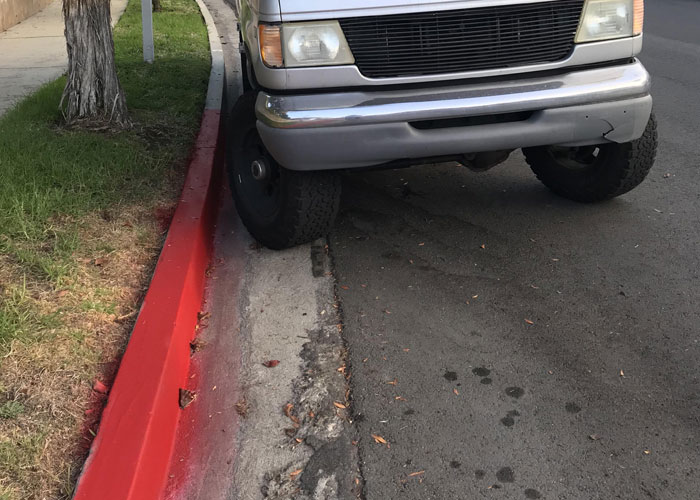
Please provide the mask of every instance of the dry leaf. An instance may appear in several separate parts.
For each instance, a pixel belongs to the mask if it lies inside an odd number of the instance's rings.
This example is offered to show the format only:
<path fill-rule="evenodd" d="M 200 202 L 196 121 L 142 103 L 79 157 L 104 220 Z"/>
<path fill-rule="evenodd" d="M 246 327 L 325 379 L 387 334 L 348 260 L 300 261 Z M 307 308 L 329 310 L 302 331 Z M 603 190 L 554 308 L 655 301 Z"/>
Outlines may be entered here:
<path fill-rule="evenodd" d="M 402 401 L 407 401 L 406 399 L 400 396 L 395 396 L 395 400 Z"/>
<path fill-rule="evenodd" d="M 196 393 L 192 391 L 185 389 L 181 388 L 179 391 L 179 405 L 181 409 L 184 409 L 190 405 L 196 398 Z"/>
<path fill-rule="evenodd" d="M 294 471 L 293 470 L 290 474 L 290 478 L 292 479 L 294 479 L 303 471 L 302 469 L 298 469 Z"/>
<path fill-rule="evenodd" d="M 246 400 L 247 399 L 240 399 L 235 405 L 236 412 L 242 417 L 245 418 L 247 415 L 249 408 L 249 406 Z"/>
<path fill-rule="evenodd" d="M 204 340 L 197 338 L 196 338 L 190 342 L 190 346 L 191 354 L 198 352 L 204 348 L 207 344 Z"/>
<path fill-rule="evenodd" d="M 414 472 L 409 474 L 408 476 L 411 477 L 413 477 L 424 474 L 425 472 L 425 470 L 421 470 L 421 471 Z"/>
<path fill-rule="evenodd" d="M 398 381 L 397 381 L 396 377 L 394 380 L 387 382 L 387 384 L 391 385 L 396 386 Z"/>
<path fill-rule="evenodd" d="M 480 247 L 481 249 L 485 249 L 486 247 L 485 243 L 484 245 L 483 243 Z"/>
<path fill-rule="evenodd" d="M 349 286 L 344 285 L 340 287 L 343 289 L 344 290 L 349 290 Z"/>
<path fill-rule="evenodd" d="M 524 321 L 528 324 L 530 325 L 534 325 L 534 322 L 533 321 L 529 319 L 525 319 Z"/>
<path fill-rule="evenodd" d="M 278 360 L 269 360 L 262 363 L 265 367 L 270 368 L 276 367 L 281 362 Z"/>
<path fill-rule="evenodd" d="M 284 414 L 297 425 L 299 425 L 299 419 L 291 413 L 293 409 L 293 405 L 291 403 L 287 403 L 284 408 Z"/>
<path fill-rule="evenodd" d="M 591 434 L 590 436 L 589 434 L 589 439 L 596 441 L 600 439 L 600 436 L 597 434 Z"/>
<path fill-rule="evenodd" d="M 102 394 L 106 394 L 108 391 L 108 387 L 103 383 L 99 380 L 95 380 L 94 384 L 93 385 L 93 389 L 94 391 Z"/>
<path fill-rule="evenodd" d="M 455 388 L 453 388 L 453 391 L 455 395 L 459 395 L 459 391 Z"/>
<path fill-rule="evenodd" d="M 380 444 L 388 444 L 386 440 L 382 437 L 378 435 L 374 434 L 371 434 L 372 437 L 375 441 L 375 443 Z"/>
<path fill-rule="evenodd" d="M 624 371 L 621 369 L 619 373 L 620 376 L 623 377 L 625 376 Z"/>
<path fill-rule="evenodd" d="M 651 451 L 649 450 L 645 450 L 642 452 L 646 455 L 650 455 L 651 453 Z"/>
<path fill-rule="evenodd" d="M 343 404 L 339 402 L 335 401 L 334 400 L 333 405 L 336 407 L 341 409 L 345 409 L 347 408 L 346 405 Z"/>
<path fill-rule="evenodd" d="M 418 246 L 423 246 L 426 244 L 422 242 L 418 244 L 420 245 Z"/>
<path fill-rule="evenodd" d="M 211 317 L 211 313 L 209 312 L 199 312 L 197 316 L 198 321 L 203 321 L 208 319 Z"/>

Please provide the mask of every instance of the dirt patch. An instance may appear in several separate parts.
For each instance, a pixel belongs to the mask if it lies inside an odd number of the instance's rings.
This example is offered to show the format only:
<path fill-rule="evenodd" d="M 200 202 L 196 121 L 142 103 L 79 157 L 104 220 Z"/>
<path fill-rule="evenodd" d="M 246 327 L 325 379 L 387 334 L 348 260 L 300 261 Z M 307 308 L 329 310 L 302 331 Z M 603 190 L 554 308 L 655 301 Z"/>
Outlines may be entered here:
<path fill-rule="evenodd" d="M 71 268 L 59 287 L 26 273 L 21 264 L 5 256 L 0 259 L 0 279 L 4 303 L 15 307 L 18 326 L 27 333 L 9 342 L 0 371 L 0 498 L 70 498 L 76 478 L 97 429 L 99 419 L 155 265 L 164 238 L 163 219 L 157 215 L 156 207 L 174 206 L 174 199 L 162 199 L 145 206 L 112 207 L 107 218 L 104 213 L 95 213 L 73 221 L 56 221 L 56 228 L 72 226 L 81 242 L 80 249 L 73 254 Z M 173 186 L 171 198 L 178 191 Z"/>

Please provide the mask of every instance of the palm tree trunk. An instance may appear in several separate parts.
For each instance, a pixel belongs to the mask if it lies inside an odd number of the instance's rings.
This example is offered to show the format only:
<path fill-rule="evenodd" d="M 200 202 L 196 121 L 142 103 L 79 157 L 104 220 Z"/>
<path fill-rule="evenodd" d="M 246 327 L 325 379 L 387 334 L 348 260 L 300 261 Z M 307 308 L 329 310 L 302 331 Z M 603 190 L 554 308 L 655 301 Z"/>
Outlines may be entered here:
<path fill-rule="evenodd" d="M 62 96 L 61 106 L 67 125 L 102 126 L 129 128 L 131 124 L 128 114 L 125 96 L 118 79 L 115 63 L 109 0 L 63 0 L 63 12 L 65 23 L 65 33 L 69 62 L 67 83 Z"/>

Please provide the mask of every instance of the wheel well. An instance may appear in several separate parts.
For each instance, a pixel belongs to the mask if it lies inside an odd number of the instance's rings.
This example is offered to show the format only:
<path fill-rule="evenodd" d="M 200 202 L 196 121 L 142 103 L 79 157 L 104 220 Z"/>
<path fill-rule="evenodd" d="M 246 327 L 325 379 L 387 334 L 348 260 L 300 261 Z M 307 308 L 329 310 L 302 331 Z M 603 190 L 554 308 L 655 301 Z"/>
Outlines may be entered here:
<path fill-rule="evenodd" d="M 240 48 L 241 64 L 241 69 L 243 73 L 243 77 L 244 91 L 258 89 L 259 87 L 249 55 L 249 51 L 247 45 L 243 42 L 241 42 Z"/>

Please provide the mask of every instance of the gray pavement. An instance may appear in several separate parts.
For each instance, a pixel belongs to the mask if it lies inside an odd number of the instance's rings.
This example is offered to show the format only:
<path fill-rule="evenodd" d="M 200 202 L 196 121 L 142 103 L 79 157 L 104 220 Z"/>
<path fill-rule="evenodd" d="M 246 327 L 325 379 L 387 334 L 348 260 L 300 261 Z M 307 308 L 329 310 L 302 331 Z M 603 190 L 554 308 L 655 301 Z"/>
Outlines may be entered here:
<path fill-rule="evenodd" d="M 236 221 L 218 228 L 247 250 L 231 266 L 245 270 L 243 285 L 218 282 L 219 335 L 236 335 L 240 351 L 231 362 L 237 389 L 248 407 L 236 440 L 235 471 L 226 498 L 355 498 L 347 483 L 361 486 L 360 498 L 372 499 L 695 499 L 700 488 L 699 280 L 700 248 L 697 143 L 699 125 L 700 4 L 687 0 L 648 0 L 644 61 L 652 73 L 661 144 L 656 166 L 642 187 L 617 200 L 598 205 L 581 205 L 557 198 L 540 185 L 519 154 L 492 171 L 478 175 L 450 164 L 345 176 L 343 208 L 329 243 L 339 302 L 335 304 L 326 270 L 328 262 L 318 243 L 276 253 L 257 248 Z M 332 318 L 337 305 L 341 313 L 354 428 L 331 446 L 324 445 L 328 430 L 344 422 L 346 413 L 328 414 L 330 400 L 343 400 L 336 367 L 342 360 L 323 351 L 340 343 Z M 205 0 L 217 21 L 225 47 L 231 104 L 239 91 L 235 22 L 223 0 Z M 290 403 L 304 422 L 294 438 L 280 405 Z M 239 333 L 225 321 L 236 310 L 242 321 Z M 356 444 L 360 459 L 347 451 L 347 438 Z M 282 361 L 271 370 L 260 364 L 268 358 Z M 309 414 L 326 409 L 319 426 Z M 216 498 L 196 493 L 186 498 Z"/>
<path fill-rule="evenodd" d="M 63 18 L 61 10 L 61 0 L 54 0 L 51 4 L 35 15 L 5 31 L 0 33 L 0 116 L 20 100 L 35 91 L 42 85 L 52 81 L 59 77 L 66 71 L 67 57 Z M 120 18 L 129 0 L 112 0 L 111 4 L 113 24 Z"/>
<path fill-rule="evenodd" d="M 700 175 L 697 152 L 700 123 L 700 3 L 687 0 L 647 1 L 647 31 L 642 59 L 654 76 L 654 97 L 661 141 L 657 163 L 644 185 L 620 199 L 597 205 L 581 205 L 558 198 L 541 186 L 518 153 L 503 165 L 481 175 L 450 164 L 345 176 L 343 208 L 331 244 L 349 351 L 353 408 L 357 426 L 365 499 L 469 499 L 486 498 L 613 499 L 696 499 L 700 488 L 700 279 Z M 391 446 L 376 443 L 371 434 L 382 436 Z"/>

